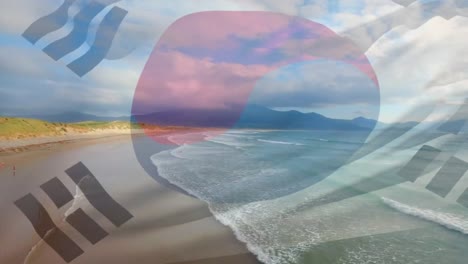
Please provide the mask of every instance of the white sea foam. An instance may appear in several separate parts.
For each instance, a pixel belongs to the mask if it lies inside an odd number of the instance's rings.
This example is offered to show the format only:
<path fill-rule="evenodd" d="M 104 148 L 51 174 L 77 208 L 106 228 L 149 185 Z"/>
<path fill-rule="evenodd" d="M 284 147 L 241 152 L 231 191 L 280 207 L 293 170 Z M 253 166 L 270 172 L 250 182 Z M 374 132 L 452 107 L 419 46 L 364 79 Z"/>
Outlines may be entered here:
<path fill-rule="evenodd" d="M 291 230 L 285 232 L 293 238 L 295 242 L 287 243 L 280 238 L 285 236 L 284 232 L 277 233 L 278 227 L 285 224 L 281 210 L 272 210 L 271 206 L 265 206 L 268 202 L 238 203 L 210 203 L 214 190 L 221 191 L 220 187 L 212 182 L 220 180 L 216 178 L 224 175 L 213 175 L 209 177 L 200 177 L 199 172 L 202 167 L 210 166 L 210 163 L 194 162 L 201 157 L 222 157 L 223 155 L 206 154 L 210 151 L 228 151 L 233 147 L 198 144 L 200 145 L 186 145 L 170 150 L 163 151 L 152 156 L 152 161 L 158 168 L 159 174 L 173 184 L 182 188 L 192 195 L 208 203 L 210 211 L 217 220 L 232 229 L 237 239 L 245 243 L 250 251 L 254 254 L 264 263 L 273 264 L 298 263 L 302 252 L 306 249 L 309 244 L 314 242 L 318 233 L 314 230 L 307 234 L 307 226 L 297 229 L 297 225 L 290 225 Z M 258 168 L 258 175 L 275 175 L 287 169 Z M 187 177 L 187 169 L 190 169 L 191 177 Z M 182 164 L 197 164 L 197 166 L 186 166 Z M 223 166 L 217 163 L 217 167 Z"/>
<path fill-rule="evenodd" d="M 363 144 L 363 142 L 357 141 L 353 141 L 337 140 L 332 140 L 320 138 L 312 138 L 311 140 L 323 142 L 337 143 L 352 144 Z"/>
<path fill-rule="evenodd" d="M 185 159 L 194 160 L 201 156 L 202 157 L 205 155 L 216 155 L 225 154 L 226 152 L 226 148 L 218 147 L 218 148 L 213 146 L 209 147 L 205 147 L 193 145 L 186 144 L 173 149 L 168 151 L 172 156 L 181 159 Z"/>
<path fill-rule="evenodd" d="M 232 134 L 254 134 L 265 133 L 272 132 L 268 130 L 231 130 L 225 133 Z"/>
<path fill-rule="evenodd" d="M 468 219 L 458 215 L 448 213 L 440 212 L 428 209 L 424 209 L 412 206 L 405 204 L 386 198 L 382 198 L 382 201 L 387 205 L 394 209 L 406 214 L 414 216 L 440 225 L 452 230 L 458 231 L 464 234 L 468 234 Z"/>
<path fill-rule="evenodd" d="M 193 142 L 197 142 L 201 140 L 203 138 L 207 139 L 206 138 L 212 135 L 210 132 L 202 131 L 199 131 L 195 132 L 191 132 L 179 133 L 165 136 L 167 139 L 169 141 L 176 145 L 180 145 L 179 146 Z"/>
<path fill-rule="evenodd" d="M 303 146 L 304 144 L 292 142 L 281 141 L 267 140 L 262 139 L 258 139 L 258 141 L 268 143 L 274 144 L 291 145 Z"/>
<path fill-rule="evenodd" d="M 232 131 L 224 131 L 221 133 L 218 131 L 205 131 L 203 134 L 207 136 L 220 136 L 220 135 L 224 136 L 243 137 L 244 137 L 256 134 L 258 132 L 252 131 L 234 131 L 230 130 Z"/>
<path fill-rule="evenodd" d="M 319 239 L 319 232 L 306 226 L 301 226 L 298 230 L 295 226 L 287 232 L 289 238 L 294 240 L 288 243 L 280 238 L 285 237 L 285 233 L 278 229 L 279 226 L 285 227 L 284 219 L 280 212 L 274 216 L 274 212 L 262 202 L 256 202 L 239 207 L 219 208 L 210 205 L 210 209 L 217 220 L 232 229 L 237 239 L 246 244 L 249 251 L 255 255 L 262 263 L 271 264 L 300 263 L 301 255 L 313 244 Z M 300 229 L 300 233 L 296 232 Z"/>
<path fill-rule="evenodd" d="M 158 169 L 159 174 L 170 182 L 209 204 L 210 209 L 216 219 L 232 229 L 237 238 L 245 243 L 250 251 L 257 256 L 260 261 L 269 264 L 301 263 L 304 253 L 314 246 L 325 242 L 357 235 L 368 235 L 379 229 L 381 221 L 377 221 L 377 228 L 373 229 L 366 224 L 361 225 L 348 221 L 356 219 L 360 215 L 349 209 L 349 204 L 340 206 L 333 204 L 299 212 L 294 210 L 304 201 L 302 196 L 284 196 L 279 199 L 229 200 L 225 201 L 234 195 L 241 197 L 251 194 L 253 189 L 258 194 L 268 194 L 289 186 L 290 182 L 277 180 L 286 175 L 293 174 L 295 170 L 286 163 L 260 159 L 252 159 L 253 154 L 265 154 L 261 152 L 254 153 L 258 148 L 239 150 L 235 148 L 247 144 L 256 144 L 266 146 L 257 142 L 294 145 L 309 142 L 310 138 L 301 134 L 297 137 L 291 137 L 291 142 L 268 140 L 268 135 L 247 135 L 251 132 L 232 135 L 221 135 L 200 143 L 181 146 L 175 149 L 163 151 L 150 157 Z M 417 216 L 429 221 L 440 222 L 464 233 L 468 230 L 467 221 L 460 217 L 443 213 L 415 208 L 387 199 L 383 200 L 394 209 L 400 208 L 405 213 Z M 343 258 L 341 263 L 363 263 L 360 258 L 351 256 Z M 338 144 L 334 140 L 323 144 Z M 384 207 L 385 212 L 393 209 Z M 342 219 L 334 216 L 348 216 Z M 347 210 L 354 213 L 348 215 Z M 315 198 L 315 193 L 310 195 Z M 362 257 L 359 252 L 358 257 Z"/>
<path fill-rule="evenodd" d="M 178 135 L 167 136 L 167 140 L 171 142 L 176 145 L 183 145 L 186 141 L 187 143 L 186 135 L 182 134 L 178 134 Z"/>
<path fill-rule="evenodd" d="M 256 255 L 261 262 L 269 264 L 300 263 L 304 253 L 312 246 L 322 241 L 321 237 L 323 230 L 320 230 L 320 219 L 316 218 L 315 224 L 310 224 L 310 220 L 298 216 L 290 212 L 299 204 L 299 200 L 271 199 L 272 194 L 288 188 L 294 188 L 291 181 L 286 180 L 292 169 L 285 164 L 277 164 L 273 162 L 251 159 L 250 154 L 265 154 L 261 152 L 238 151 L 237 147 L 249 144 L 257 144 L 262 141 L 269 144 L 302 145 L 301 136 L 290 142 L 285 141 L 269 140 L 266 135 L 262 135 L 263 139 L 259 140 L 249 133 L 240 133 L 235 136 L 229 135 L 219 135 L 200 143 L 180 146 L 172 150 L 163 151 L 152 156 L 153 163 L 157 166 L 160 176 L 198 198 L 208 203 L 209 207 L 215 218 L 225 225 L 231 228 L 238 239 L 246 244 L 250 252 Z M 251 195 L 252 191 L 256 193 L 254 201 L 250 199 L 224 202 L 224 198 L 232 199 L 235 195 Z M 261 197 L 266 193 L 265 200 Z"/>
<path fill-rule="evenodd" d="M 208 139 L 206 140 L 211 142 L 225 145 L 238 148 L 241 147 L 246 147 L 251 145 L 249 144 L 244 142 L 235 138 L 236 137 L 222 136 L 217 136 L 219 137 L 206 138 Z"/>

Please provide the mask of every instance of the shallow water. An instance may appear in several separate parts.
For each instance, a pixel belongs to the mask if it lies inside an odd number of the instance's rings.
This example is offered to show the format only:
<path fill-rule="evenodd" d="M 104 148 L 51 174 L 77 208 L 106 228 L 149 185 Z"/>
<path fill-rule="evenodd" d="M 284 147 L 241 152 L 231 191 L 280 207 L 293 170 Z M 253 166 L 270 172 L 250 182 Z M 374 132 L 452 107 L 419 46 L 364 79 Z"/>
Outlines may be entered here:
<path fill-rule="evenodd" d="M 464 231 L 468 224 L 468 209 L 450 200 L 440 198 L 426 190 L 420 182 L 411 183 L 403 179 L 373 191 L 353 190 L 353 195 L 341 196 L 339 191 L 362 187 L 354 183 L 375 177 L 377 183 L 384 182 L 378 177 L 396 177 L 393 172 L 411 159 L 419 147 L 389 151 L 387 147 L 350 163 L 353 153 L 361 148 L 366 140 L 367 134 L 356 132 L 234 130 L 212 138 L 206 131 L 207 141 L 160 152 L 152 156 L 153 163 L 157 166 L 159 174 L 172 183 L 209 204 L 210 209 L 218 220 L 232 229 L 236 235 L 262 262 L 274 264 L 291 263 L 465 263 L 468 255 L 463 246 L 467 244 L 468 238 Z M 442 140 L 432 142 L 444 145 Z"/>

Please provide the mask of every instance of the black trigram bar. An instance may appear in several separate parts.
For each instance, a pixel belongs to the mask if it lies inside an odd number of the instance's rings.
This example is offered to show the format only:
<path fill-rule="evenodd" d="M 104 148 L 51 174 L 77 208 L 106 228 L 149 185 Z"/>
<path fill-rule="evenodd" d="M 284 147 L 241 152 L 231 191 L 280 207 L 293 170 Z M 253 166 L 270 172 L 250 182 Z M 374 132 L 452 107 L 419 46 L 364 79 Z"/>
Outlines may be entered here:
<path fill-rule="evenodd" d="M 460 204 L 467 208 L 468 208 L 468 189 L 466 189 L 462 195 L 461 195 L 457 201 Z"/>
<path fill-rule="evenodd" d="M 459 159 L 455 157 L 451 157 L 439 171 L 432 180 L 425 188 L 431 191 L 444 198 L 453 188 L 458 182 L 468 169 L 468 163 Z"/>
<path fill-rule="evenodd" d="M 72 195 L 62 182 L 57 178 L 54 178 L 49 181 L 45 183 L 40 186 L 43 191 L 45 192 L 58 208 L 60 208 L 69 202 L 73 200 L 73 196 Z"/>
<path fill-rule="evenodd" d="M 424 145 L 419 150 L 413 157 L 398 173 L 402 177 L 407 179 L 410 181 L 414 182 L 417 178 L 421 176 L 429 164 L 435 160 L 437 156 L 442 152 L 437 149 L 430 146 Z"/>
<path fill-rule="evenodd" d="M 40 203 L 31 193 L 14 202 L 15 204 L 29 220 L 40 237 L 64 259 L 67 263 L 70 262 L 85 252 L 55 225 L 51 218 L 45 209 Z"/>
<path fill-rule="evenodd" d="M 66 221 L 78 231 L 89 241 L 93 244 L 97 243 L 106 237 L 108 233 L 92 219 L 81 209 L 79 209 L 74 212 L 68 216 L 67 215 Z"/>
<path fill-rule="evenodd" d="M 133 217 L 127 210 L 118 203 L 108 194 L 100 183 L 84 164 L 81 162 L 66 170 L 66 172 L 82 191 L 85 196 L 94 207 L 107 218 L 117 227 L 121 226 Z"/>

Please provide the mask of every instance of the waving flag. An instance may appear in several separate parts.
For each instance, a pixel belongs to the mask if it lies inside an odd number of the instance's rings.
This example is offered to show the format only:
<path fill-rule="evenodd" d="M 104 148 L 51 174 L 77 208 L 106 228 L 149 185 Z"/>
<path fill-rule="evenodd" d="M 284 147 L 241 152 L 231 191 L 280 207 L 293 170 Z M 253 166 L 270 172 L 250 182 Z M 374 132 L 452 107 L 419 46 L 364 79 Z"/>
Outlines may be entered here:
<path fill-rule="evenodd" d="M 467 75 L 466 46 L 468 4 L 461 0 L 374 0 L 330 1 L 326 0 L 164 1 L 98 0 L 20 0 L 2 4 L 0 22 L 0 112 L 0 244 L 0 263 L 139 263 L 200 264 L 223 263 L 281 264 L 290 263 L 465 263 L 468 228 Z"/>

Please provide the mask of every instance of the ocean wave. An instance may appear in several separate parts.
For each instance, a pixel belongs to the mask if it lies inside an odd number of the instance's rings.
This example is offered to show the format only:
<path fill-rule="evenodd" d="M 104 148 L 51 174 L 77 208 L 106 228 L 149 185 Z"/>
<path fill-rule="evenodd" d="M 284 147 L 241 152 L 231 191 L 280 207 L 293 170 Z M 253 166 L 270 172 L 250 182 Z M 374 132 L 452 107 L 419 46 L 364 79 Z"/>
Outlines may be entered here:
<path fill-rule="evenodd" d="M 275 144 L 292 145 L 303 146 L 304 144 L 292 142 L 278 141 L 270 140 L 258 139 L 258 141 L 268 143 Z"/>
<path fill-rule="evenodd" d="M 312 138 L 311 140 L 323 142 L 335 143 L 352 144 L 364 144 L 364 142 L 352 141 L 338 140 L 334 140 L 319 138 Z"/>
<path fill-rule="evenodd" d="M 171 142 L 176 145 L 181 146 L 187 144 L 187 143 L 196 142 L 199 140 L 197 139 L 203 138 L 204 134 L 203 132 L 189 132 L 187 133 L 179 133 L 167 136 L 167 140 Z"/>
<path fill-rule="evenodd" d="M 167 136 L 166 139 L 172 143 L 176 145 L 183 145 L 183 141 L 182 141 L 175 136 Z"/>
<path fill-rule="evenodd" d="M 269 133 L 272 131 L 270 130 L 230 130 L 226 132 L 230 134 L 254 134 Z"/>
<path fill-rule="evenodd" d="M 207 138 L 205 140 L 210 142 L 224 145 L 237 148 L 246 147 L 250 146 L 250 144 L 242 142 L 233 137 L 221 136 L 217 136 L 219 137 Z"/>
<path fill-rule="evenodd" d="M 290 246 L 269 245 L 271 246 L 264 245 L 266 241 L 262 241 L 261 236 L 257 235 L 252 235 L 252 231 L 257 232 L 254 226 L 250 226 L 248 222 L 243 219 L 247 213 L 250 213 L 249 210 L 242 210 L 242 208 L 232 209 L 221 213 L 210 205 L 209 204 L 209 209 L 213 214 L 213 215 L 218 221 L 232 230 L 236 239 L 246 244 L 247 249 L 263 263 L 272 264 L 295 263 L 299 263 L 301 256 L 312 243 L 307 243 L 307 245 L 296 244 L 294 247 Z M 274 230 L 261 230 L 273 233 L 276 231 Z M 247 233 L 246 230 L 250 230 Z M 267 241 L 271 243 L 273 241 Z"/>
<path fill-rule="evenodd" d="M 151 157 L 152 162 L 158 169 L 159 175 L 188 193 L 207 203 L 213 216 L 220 222 L 231 229 L 238 240 L 245 243 L 249 251 L 255 255 L 261 262 L 270 264 L 299 263 L 303 252 L 317 239 L 318 233 L 308 233 L 304 229 L 297 230 L 296 225 L 290 225 L 292 232 L 280 232 L 280 234 L 286 233 L 298 241 L 285 243 L 277 231 L 277 227 L 284 223 L 283 214 L 275 210 L 271 210 L 271 206 L 266 206 L 265 202 L 239 203 L 224 203 L 212 202 L 214 189 L 218 192 L 224 192 L 212 181 L 218 181 L 217 177 L 199 177 L 199 170 L 187 164 L 200 164 L 193 161 L 199 158 L 205 156 L 209 150 L 216 147 L 216 151 L 229 148 L 214 145 L 204 146 L 180 146 L 175 150 L 167 150 L 159 152 Z M 273 175 L 284 173 L 284 169 L 263 168 L 259 170 L 259 175 Z M 191 169 L 191 177 L 187 177 L 187 171 Z M 218 153 L 209 157 L 221 157 Z M 214 188 L 206 189 L 207 185 Z"/>
<path fill-rule="evenodd" d="M 180 159 L 189 161 L 198 160 L 200 157 L 212 155 L 222 155 L 227 153 L 228 149 L 223 146 L 216 147 L 212 146 L 208 147 L 201 145 L 195 145 L 185 144 L 175 148 L 167 151 L 170 156 L 169 158 L 174 157 Z M 180 161 L 174 160 L 174 162 L 182 162 Z"/>
<path fill-rule="evenodd" d="M 427 209 L 423 209 L 416 207 L 400 203 L 396 201 L 386 198 L 382 198 L 382 201 L 387 205 L 394 209 L 399 211 L 405 214 L 417 217 L 422 219 L 428 221 L 438 224 L 446 228 L 460 232 L 464 234 L 468 234 L 468 219 L 462 217 L 458 215 L 448 213 L 438 212 L 433 210 Z"/>
<path fill-rule="evenodd" d="M 241 134 L 237 134 L 225 133 L 221 135 L 216 135 L 215 137 L 209 136 L 205 139 L 208 140 L 214 138 L 223 138 L 231 140 L 241 141 L 245 142 L 251 140 L 255 138 L 255 135 L 253 134 L 246 134 L 248 133 Z"/>

